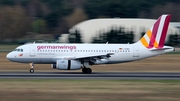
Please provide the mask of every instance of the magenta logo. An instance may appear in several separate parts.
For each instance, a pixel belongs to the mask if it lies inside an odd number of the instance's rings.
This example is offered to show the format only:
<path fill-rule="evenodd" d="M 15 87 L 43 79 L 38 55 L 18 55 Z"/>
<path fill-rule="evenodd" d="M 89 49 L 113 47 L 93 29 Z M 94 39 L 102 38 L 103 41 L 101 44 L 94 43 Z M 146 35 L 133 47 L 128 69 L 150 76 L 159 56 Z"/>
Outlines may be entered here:
<path fill-rule="evenodd" d="M 76 46 L 69 46 L 63 45 L 65 46 L 37 46 L 38 51 L 39 50 L 46 49 L 67 49 L 71 50 L 76 49 Z"/>

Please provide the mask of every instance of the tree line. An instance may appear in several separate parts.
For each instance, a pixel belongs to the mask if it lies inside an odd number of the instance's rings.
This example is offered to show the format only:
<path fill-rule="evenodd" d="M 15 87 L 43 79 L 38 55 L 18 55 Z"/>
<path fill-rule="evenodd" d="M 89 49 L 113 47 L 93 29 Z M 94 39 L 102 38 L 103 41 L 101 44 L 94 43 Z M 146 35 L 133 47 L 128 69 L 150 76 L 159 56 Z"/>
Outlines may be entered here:
<path fill-rule="evenodd" d="M 158 15 L 154 18 L 156 18 L 160 15 L 159 12 L 164 13 L 164 11 L 160 11 L 168 8 L 167 13 L 173 13 L 174 9 L 172 8 L 178 9 L 175 4 L 180 4 L 180 0 L 137 0 L 139 1 L 131 0 L 115 0 L 117 1 L 111 0 L 0 0 L 0 40 L 12 40 L 24 37 L 28 32 L 39 34 L 51 34 L 55 35 L 63 33 L 67 33 L 69 28 L 70 28 L 76 24 L 85 20 L 95 18 L 113 17 L 130 18 L 144 17 L 146 18 L 150 17 L 151 19 L 155 17 L 150 15 Z M 180 17 L 178 14 L 174 14 L 173 18 L 172 16 L 173 21 L 180 21 Z M 165 9 L 160 9 L 158 5 L 165 7 L 163 8 Z M 166 5 L 173 2 L 173 5 Z M 114 33 L 113 31 L 108 33 Z M 98 40 L 100 39 L 95 39 Z"/>

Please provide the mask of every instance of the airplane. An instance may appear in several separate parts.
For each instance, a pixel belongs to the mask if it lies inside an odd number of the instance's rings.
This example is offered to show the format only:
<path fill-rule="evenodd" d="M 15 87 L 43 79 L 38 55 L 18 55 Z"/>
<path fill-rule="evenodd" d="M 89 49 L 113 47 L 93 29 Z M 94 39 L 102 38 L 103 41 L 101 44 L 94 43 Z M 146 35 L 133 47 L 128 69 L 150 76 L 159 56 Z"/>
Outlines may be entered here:
<path fill-rule="evenodd" d="M 165 14 L 161 16 L 160 16 L 156 22 L 153 25 L 139 41 L 135 43 L 131 44 L 77 44 L 70 44 L 48 43 L 37 43 L 25 44 L 18 47 L 13 51 L 7 54 L 6 58 L 11 61 L 15 62 L 24 63 L 30 63 L 30 73 L 34 73 L 34 64 L 51 64 L 51 67 L 55 69 L 62 70 L 75 70 L 82 69 L 82 72 L 88 74 L 92 73 L 92 69 L 89 67 L 93 65 L 108 64 L 112 64 L 128 62 L 139 60 L 159 55 L 169 52 L 175 51 L 174 47 L 164 45 L 165 40 L 170 20 L 171 16 L 170 14 Z"/>

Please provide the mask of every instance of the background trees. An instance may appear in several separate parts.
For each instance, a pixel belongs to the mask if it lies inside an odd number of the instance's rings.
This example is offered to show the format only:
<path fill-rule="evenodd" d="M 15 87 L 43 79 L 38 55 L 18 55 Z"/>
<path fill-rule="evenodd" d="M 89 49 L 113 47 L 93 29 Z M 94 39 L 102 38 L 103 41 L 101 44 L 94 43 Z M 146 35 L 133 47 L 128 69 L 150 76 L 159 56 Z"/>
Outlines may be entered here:
<path fill-rule="evenodd" d="M 18 38 L 22 36 L 27 32 L 29 31 L 31 27 L 30 26 L 30 19 L 26 14 L 22 7 L 20 6 L 12 6 L 14 7 L 8 6 L 4 6 L 6 7 L 0 7 L 1 11 L 0 9 L 0 38 L 1 40 L 6 39 L 14 39 Z"/>
<path fill-rule="evenodd" d="M 78 23 L 88 19 L 97 18 L 103 18 L 108 17 L 115 18 L 113 17 L 130 18 L 135 18 L 139 17 L 144 18 L 155 18 L 159 17 L 162 13 L 170 13 L 173 15 L 171 21 L 180 21 L 180 15 L 179 10 L 180 0 L 137 0 L 139 1 L 131 0 L 75 0 L 0 0 L 0 39 L 9 39 L 13 40 L 19 38 L 23 38 L 27 32 L 32 32 L 35 34 L 50 34 L 56 36 L 62 33 L 68 33 L 68 29 Z M 103 35 L 101 31 L 101 36 L 106 37 L 110 34 Z M 110 33 L 116 36 L 113 31 L 108 33 Z M 93 40 L 100 40 L 98 37 Z M 115 39 L 114 39 L 113 43 L 116 42 Z M 123 35 L 118 35 L 119 37 Z"/>
<path fill-rule="evenodd" d="M 68 40 L 69 38 L 69 43 L 82 43 L 81 36 L 81 35 L 80 31 L 76 29 L 74 32 L 75 33 L 69 33 L 69 37 Z"/>
<path fill-rule="evenodd" d="M 110 31 L 106 32 L 99 32 L 101 33 L 97 35 L 99 36 L 93 38 L 92 41 L 92 43 L 107 43 L 105 42 L 112 43 L 133 43 L 134 36 L 134 32 L 132 31 L 125 31 L 125 28 L 121 27 L 120 28 L 116 28 L 112 27 Z"/>

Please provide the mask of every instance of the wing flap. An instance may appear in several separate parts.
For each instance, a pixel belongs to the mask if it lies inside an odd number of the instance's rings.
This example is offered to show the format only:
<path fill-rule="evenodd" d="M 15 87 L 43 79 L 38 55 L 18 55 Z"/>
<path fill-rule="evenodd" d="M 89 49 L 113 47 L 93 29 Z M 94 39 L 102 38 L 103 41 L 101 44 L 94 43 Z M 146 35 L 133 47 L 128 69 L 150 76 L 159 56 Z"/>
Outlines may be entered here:
<path fill-rule="evenodd" d="M 88 55 L 80 56 L 76 56 L 76 59 L 89 59 L 87 58 L 100 59 L 107 58 L 112 57 L 110 56 L 115 54 L 113 53 L 109 53 L 105 54 L 96 54 Z"/>

